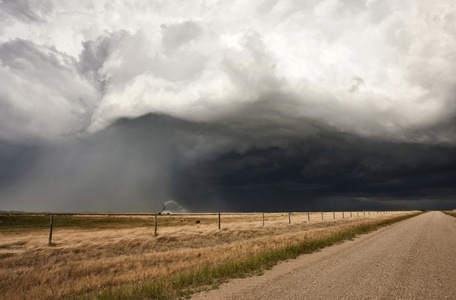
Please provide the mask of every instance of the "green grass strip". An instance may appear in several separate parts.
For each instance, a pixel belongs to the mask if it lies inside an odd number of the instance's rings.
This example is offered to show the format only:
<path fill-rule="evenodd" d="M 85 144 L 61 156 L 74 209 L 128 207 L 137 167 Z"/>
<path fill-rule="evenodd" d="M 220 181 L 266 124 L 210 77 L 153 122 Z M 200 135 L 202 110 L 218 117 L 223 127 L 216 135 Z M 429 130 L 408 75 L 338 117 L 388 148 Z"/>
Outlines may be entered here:
<path fill-rule="evenodd" d="M 233 278 L 241 278 L 257 274 L 261 274 L 263 270 L 269 269 L 281 261 L 289 259 L 295 258 L 301 254 L 308 254 L 329 246 L 342 242 L 346 240 L 350 240 L 361 234 L 365 234 L 373 231 L 381 227 L 386 226 L 424 213 L 420 212 L 415 214 L 393 218 L 376 222 L 359 227 L 343 230 L 328 237 L 305 241 L 297 244 L 255 255 L 231 262 L 220 265 L 212 266 L 208 266 L 178 274 L 168 276 L 152 282 L 147 282 L 131 287 L 112 287 L 95 294 L 70 297 L 74 299 L 171 299 L 187 298 L 197 291 L 212 289 L 217 288 L 219 284 Z"/>
<path fill-rule="evenodd" d="M 456 212 L 454 211 L 444 211 L 442 212 L 450 216 L 455 217 L 456 217 Z"/>

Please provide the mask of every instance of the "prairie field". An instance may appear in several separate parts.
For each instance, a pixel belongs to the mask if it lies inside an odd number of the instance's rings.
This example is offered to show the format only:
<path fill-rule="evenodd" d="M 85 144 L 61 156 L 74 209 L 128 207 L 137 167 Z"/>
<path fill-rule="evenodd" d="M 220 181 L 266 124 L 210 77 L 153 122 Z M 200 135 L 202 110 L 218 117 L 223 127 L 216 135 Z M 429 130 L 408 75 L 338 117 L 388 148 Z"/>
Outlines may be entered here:
<path fill-rule="evenodd" d="M 152 282 L 161 278 L 207 266 L 214 266 L 282 248 L 308 240 L 327 237 L 347 229 L 354 228 L 395 217 L 408 215 L 417 212 L 336 212 L 325 212 L 322 218 L 322 213 L 266 213 L 263 221 L 262 213 L 234 214 L 221 214 L 221 229 L 218 225 L 218 214 L 159 215 L 157 219 L 157 236 L 154 235 L 154 215 L 54 215 L 52 245 L 48 246 L 50 216 L 42 214 L 0 214 L 0 293 L 4 299 L 41 299 L 70 298 L 82 296 L 93 298 L 100 292 L 110 288 L 128 288 L 144 282 Z"/>

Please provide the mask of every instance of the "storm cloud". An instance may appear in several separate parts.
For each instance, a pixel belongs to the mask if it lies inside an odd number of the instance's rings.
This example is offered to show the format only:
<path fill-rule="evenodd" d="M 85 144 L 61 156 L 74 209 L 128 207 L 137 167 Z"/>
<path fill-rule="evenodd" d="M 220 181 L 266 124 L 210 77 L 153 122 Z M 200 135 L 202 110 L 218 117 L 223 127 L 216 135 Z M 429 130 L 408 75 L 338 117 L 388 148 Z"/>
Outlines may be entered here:
<path fill-rule="evenodd" d="M 328 1 L 295 1 L 188 1 L 184 3 L 136 1 L 126 4 L 119 1 L 83 1 L 73 4 L 58 2 L 0 2 L 0 116 L 0 209 L 40 211 L 97 211 L 142 212 L 159 211 L 162 203 L 172 199 L 190 211 L 275 211 L 385 208 L 453 208 L 455 203 L 456 155 L 456 24 L 456 8 L 449 0 L 430 4 L 417 1 Z"/>

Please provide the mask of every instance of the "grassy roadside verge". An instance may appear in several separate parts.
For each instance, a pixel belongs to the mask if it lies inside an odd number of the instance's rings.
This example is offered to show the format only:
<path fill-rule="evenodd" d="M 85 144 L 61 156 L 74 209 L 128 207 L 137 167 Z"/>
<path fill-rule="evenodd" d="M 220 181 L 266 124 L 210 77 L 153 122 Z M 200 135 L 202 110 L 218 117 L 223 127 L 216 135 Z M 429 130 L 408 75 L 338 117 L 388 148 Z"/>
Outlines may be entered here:
<path fill-rule="evenodd" d="M 442 212 L 448 215 L 456 218 L 456 212 L 454 211 L 444 211 Z"/>
<path fill-rule="evenodd" d="M 410 215 L 397 217 L 385 220 L 380 220 L 359 226 L 349 227 L 329 236 L 305 241 L 301 243 L 251 256 L 227 263 L 211 266 L 207 266 L 156 280 L 152 282 L 145 282 L 131 286 L 112 287 L 95 294 L 95 293 L 84 295 L 74 295 L 69 299 L 168 299 L 185 298 L 198 291 L 215 288 L 220 284 L 230 279 L 244 277 L 262 273 L 263 270 L 271 268 L 280 261 L 295 258 L 300 254 L 311 253 L 325 247 L 330 246 L 343 241 L 352 239 L 358 235 L 372 232 L 378 228 L 392 224 L 415 216 L 422 213 L 417 213 Z"/>

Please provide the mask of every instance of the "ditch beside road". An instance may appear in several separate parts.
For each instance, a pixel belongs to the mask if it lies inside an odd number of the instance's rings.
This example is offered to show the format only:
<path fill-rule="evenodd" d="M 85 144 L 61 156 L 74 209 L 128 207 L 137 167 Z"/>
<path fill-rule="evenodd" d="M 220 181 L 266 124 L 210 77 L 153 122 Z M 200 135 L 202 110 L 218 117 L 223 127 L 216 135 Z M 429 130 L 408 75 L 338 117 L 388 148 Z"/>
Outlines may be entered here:
<path fill-rule="evenodd" d="M 296 259 L 281 263 L 262 275 L 243 279 L 234 279 L 215 290 L 194 295 L 193 299 L 456 299 L 456 258 L 455 254 L 456 244 L 456 218 L 437 212 L 430 212 L 380 229 L 372 233 L 358 237 L 354 240 L 326 248 L 319 252 L 301 256 Z"/>

